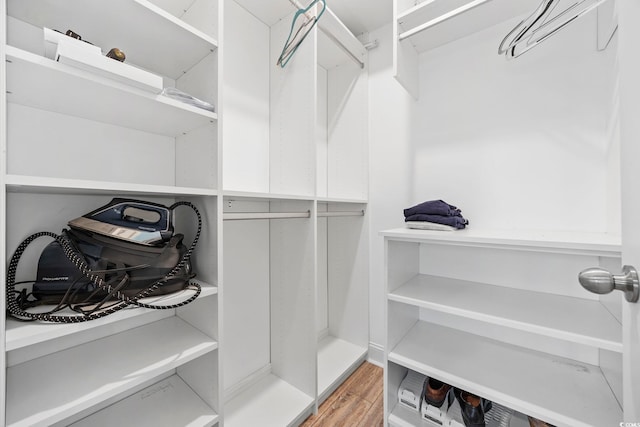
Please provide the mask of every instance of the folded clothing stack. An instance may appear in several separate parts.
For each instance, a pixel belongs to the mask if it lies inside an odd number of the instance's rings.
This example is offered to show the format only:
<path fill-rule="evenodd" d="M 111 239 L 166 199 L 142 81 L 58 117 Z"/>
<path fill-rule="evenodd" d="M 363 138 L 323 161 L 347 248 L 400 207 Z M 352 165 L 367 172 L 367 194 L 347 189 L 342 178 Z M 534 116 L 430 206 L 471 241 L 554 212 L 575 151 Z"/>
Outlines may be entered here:
<path fill-rule="evenodd" d="M 462 216 L 460 209 L 441 200 L 433 200 L 424 202 L 410 208 L 404 210 L 405 222 L 409 228 L 413 228 L 439 230 L 445 230 L 464 229 L 469 222 Z"/>

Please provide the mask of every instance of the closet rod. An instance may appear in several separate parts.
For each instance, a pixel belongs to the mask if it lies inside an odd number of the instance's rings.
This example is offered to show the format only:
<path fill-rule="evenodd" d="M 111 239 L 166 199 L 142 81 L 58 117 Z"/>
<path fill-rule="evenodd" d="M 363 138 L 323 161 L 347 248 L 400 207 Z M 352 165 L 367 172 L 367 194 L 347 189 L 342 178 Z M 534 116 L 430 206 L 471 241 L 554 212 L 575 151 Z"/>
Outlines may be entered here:
<path fill-rule="evenodd" d="M 364 216 L 364 210 L 359 210 L 361 211 L 346 211 L 338 212 L 340 211 L 326 212 L 317 212 L 317 216 L 320 217 L 337 217 L 358 216 Z"/>
<path fill-rule="evenodd" d="M 359 64 L 360 68 L 364 68 L 365 63 L 360 59 L 346 46 L 339 40 L 329 31 L 324 27 L 322 19 L 318 20 L 318 26 L 323 32 L 326 35 L 333 41 L 353 60 L 358 64 Z M 300 4 L 298 0 L 288 0 L 295 8 L 300 9 L 304 9 L 304 7 Z M 328 15 L 334 13 L 327 6 L 328 11 Z"/>
<path fill-rule="evenodd" d="M 432 27 L 455 17 L 473 9 L 492 0 L 474 0 L 447 13 L 431 20 L 419 26 L 407 31 L 403 33 L 398 36 L 398 40 L 401 41 L 411 37 L 428 29 Z"/>
<path fill-rule="evenodd" d="M 310 210 L 305 212 L 249 212 L 227 213 L 223 213 L 223 220 L 245 220 L 268 219 L 277 219 L 300 218 L 310 218 Z"/>

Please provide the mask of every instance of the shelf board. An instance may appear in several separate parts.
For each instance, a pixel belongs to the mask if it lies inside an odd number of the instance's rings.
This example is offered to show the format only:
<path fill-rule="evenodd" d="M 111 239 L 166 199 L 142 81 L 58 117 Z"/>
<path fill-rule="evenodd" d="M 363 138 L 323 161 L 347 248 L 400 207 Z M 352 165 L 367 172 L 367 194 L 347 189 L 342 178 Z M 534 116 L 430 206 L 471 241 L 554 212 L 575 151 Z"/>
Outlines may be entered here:
<path fill-rule="evenodd" d="M 217 196 L 217 190 L 212 189 L 156 185 L 84 180 L 18 175 L 6 175 L 4 180 L 8 191 L 16 193 L 43 193 L 66 194 L 109 194 L 155 196 Z"/>
<path fill-rule="evenodd" d="M 112 0 L 108 2 L 97 0 L 66 0 L 62 3 L 55 0 L 10 0 L 8 7 L 8 15 L 42 28 L 45 27 L 65 32 L 68 28 L 81 35 L 84 39 L 100 47 L 104 53 L 114 47 L 120 48 L 126 55 L 126 61 L 144 69 L 175 79 L 181 76 L 217 48 L 217 40 L 163 10 L 147 0 Z"/>
<path fill-rule="evenodd" d="M 173 137 L 179 136 L 216 121 L 217 114 L 167 97 L 146 91 L 10 46 L 6 46 L 7 70 L 7 102 L 110 124 Z"/>
<path fill-rule="evenodd" d="M 345 198 L 325 197 L 320 197 L 316 199 L 320 203 L 341 203 L 362 204 L 367 204 L 369 200 L 363 199 L 349 199 Z"/>
<path fill-rule="evenodd" d="M 28 426 L 51 425 L 127 391 L 153 378 L 170 371 L 188 362 L 217 349 L 217 342 L 175 316 L 157 322 L 35 359 L 7 369 L 7 408 L 6 421 L 9 426 Z"/>
<path fill-rule="evenodd" d="M 215 425 L 219 418 L 217 413 L 211 408 L 177 375 L 173 375 L 168 378 L 150 386 L 126 398 L 71 425 L 75 427 L 86 427 L 116 425 L 129 425 L 139 427 L 154 427 L 164 425 L 173 426 L 208 427 Z"/>
<path fill-rule="evenodd" d="M 396 403 L 389 415 L 388 420 L 390 427 L 434 427 L 434 424 L 423 419 L 419 412 L 415 411 Z M 512 415 L 508 425 L 508 427 L 529 427 L 530 425 L 527 419 L 527 416 L 516 412 Z M 487 427 L 499 427 L 494 423 L 487 422 Z M 498 424 L 501 427 L 505 424 Z"/>
<path fill-rule="evenodd" d="M 279 200 L 302 200 L 313 201 L 315 196 L 306 196 L 286 194 L 265 193 L 259 192 L 248 192 L 242 191 L 224 190 L 223 193 L 224 197 L 232 199 L 235 198 L 240 198 L 250 200 L 260 201 Z"/>
<path fill-rule="evenodd" d="M 418 275 L 388 295 L 389 300 L 395 301 L 502 326 L 622 353 L 622 326 L 610 312 L 598 301 L 510 288 L 448 278 L 425 275 Z"/>
<path fill-rule="evenodd" d="M 616 425 L 622 417 L 622 411 L 599 367 L 525 349 L 449 328 L 418 321 L 388 356 L 388 360 L 429 376 L 433 376 L 454 386 L 481 396 L 522 413 L 528 414 L 555 424 L 576 426 Z"/>
<path fill-rule="evenodd" d="M 423 420 L 419 412 L 408 408 L 395 402 L 389 402 L 389 406 L 393 407 L 388 416 L 388 423 L 390 427 L 432 427 L 433 424 Z"/>
<path fill-rule="evenodd" d="M 407 40 L 421 53 L 472 34 L 517 16 L 533 12 L 540 2 L 536 0 L 523 0 L 519 1 L 503 0 L 427 0 L 410 9 L 397 15 L 397 20 L 400 33 L 398 36 L 400 40 Z"/>
<path fill-rule="evenodd" d="M 361 347 L 341 339 L 331 336 L 327 336 L 318 343 L 318 392 L 319 400 L 322 401 L 338 387 L 361 363 L 365 361 L 367 353 L 367 348 Z"/>
<path fill-rule="evenodd" d="M 614 257 L 621 257 L 621 236 L 603 233 L 510 230 L 478 230 L 470 228 L 448 232 L 402 228 L 383 231 L 379 234 L 391 240 L 407 241 L 411 242 L 476 247 L 557 253 Z"/>
<path fill-rule="evenodd" d="M 128 307 L 105 317 L 91 321 L 71 324 L 39 322 L 23 322 L 10 318 L 6 320 L 5 350 L 9 352 L 34 345 L 60 339 L 64 337 L 69 338 L 66 347 L 75 346 L 112 334 L 115 329 L 121 331 L 134 328 L 143 324 L 174 315 L 175 310 L 157 310 L 135 307 Z M 185 300 L 193 294 L 193 290 L 186 290 L 171 294 L 146 298 L 140 301 L 149 304 L 170 304 Z M 202 286 L 201 298 L 217 294 L 218 287 L 194 280 Z M 10 360 L 10 364 L 16 364 L 20 362 Z M 52 352 L 60 349 L 51 348 Z M 10 354 L 8 359 L 12 359 Z"/>
<path fill-rule="evenodd" d="M 225 427 L 268 426 L 288 426 L 297 421 L 303 421 L 299 419 L 308 411 L 310 415 L 314 403 L 314 399 L 281 379 L 272 374 L 268 374 L 258 382 L 232 399 L 225 405 L 224 420 Z"/>
<path fill-rule="evenodd" d="M 318 23 L 321 32 L 327 37 L 320 37 L 318 43 L 318 64 L 327 69 L 332 68 L 340 65 L 347 61 L 354 61 L 363 69 L 367 53 L 364 46 L 348 28 L 344 24 L 328 6 Z"/>

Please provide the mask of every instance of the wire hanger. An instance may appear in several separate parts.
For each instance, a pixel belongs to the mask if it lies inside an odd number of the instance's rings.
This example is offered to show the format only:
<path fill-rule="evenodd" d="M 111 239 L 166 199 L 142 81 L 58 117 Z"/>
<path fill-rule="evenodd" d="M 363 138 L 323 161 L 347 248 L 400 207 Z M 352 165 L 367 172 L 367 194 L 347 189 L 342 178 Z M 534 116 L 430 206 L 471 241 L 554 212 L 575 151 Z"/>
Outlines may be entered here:
<path fill-rule="evenodd" d="M 562 0 L 543 0 L 536 10 L 528 17 L 522 21 L 507 34 L 500 44 L 498 50 L 498 54 L 504 54 L 508 59 L 513 58 L 517 58 L 568 25 L 575 20 L 595 9 L 608 0 L 576 0 L 569 6 L 551 18 L 552 13 Z"/>
<path fill-rule="evenodd" d="M 284 68 L 287 64 L 298 48 L 316 24 L 326 9 L 326 0 L 314 0 L 305 8 L 299 8 L 294 15 L 291 27 L 290 32 L 277 62 L 277 65 Z M 322 8 L 319 13 L 318 12 L 316 17 L 309 12 L 317 3 L 322 3 Z M 299 17 L 304 17 L 304 20 L 296 30 L 296 24 Z"/>

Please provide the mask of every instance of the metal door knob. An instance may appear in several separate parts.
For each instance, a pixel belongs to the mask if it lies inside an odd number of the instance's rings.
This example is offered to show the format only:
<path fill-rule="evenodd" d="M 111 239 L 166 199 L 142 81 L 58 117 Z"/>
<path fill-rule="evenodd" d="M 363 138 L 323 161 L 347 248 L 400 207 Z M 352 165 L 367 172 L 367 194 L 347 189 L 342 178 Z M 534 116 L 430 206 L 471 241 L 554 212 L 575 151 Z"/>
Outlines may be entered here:
<path fill-rule="evenodd" d="M 640 296 L 640 283 L 638 278 L 638 274 L 634 267 L 630 266 L 623 266 L 623 275 L 612 275 L 609 271 L 599 268 L 590 268 L 582 271 L 579 275 L 579 283 L 586 289 L 597 294 L 606 294 L 615 290 L 619 290 L 624 292 L 626 300 L 630 302 L 637 302 Z"/>

